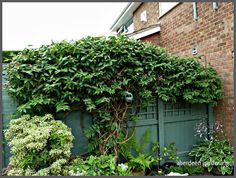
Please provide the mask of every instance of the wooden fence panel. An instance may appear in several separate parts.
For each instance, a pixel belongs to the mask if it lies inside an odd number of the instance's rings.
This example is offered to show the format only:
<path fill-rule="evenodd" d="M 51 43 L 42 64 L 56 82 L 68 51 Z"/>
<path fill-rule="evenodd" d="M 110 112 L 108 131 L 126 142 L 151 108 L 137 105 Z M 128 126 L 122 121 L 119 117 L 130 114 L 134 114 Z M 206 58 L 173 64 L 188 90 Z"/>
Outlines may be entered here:
<path fill-rule="evenodd" d="M 163 152 L 163 147 L 168 145 L 169 143 L 174 142 L 177 149 L 177 152 L 182 161 L 190 160 L 187 153 L 191 150 L 192 146 L 200 140 L 195 135 L 194 128 L 197 123 L 202 120 L 206 121 L 210 127 L 213 127 L 213 111 L 211 107 L 207 105 L 201 104 L 196 104 L 192 105 L 188 103 L 179 103 L 175 104 L 165 103 L 158 99 L 158 100 L 146 108 L 141 109 L 139 113 L 140 118 L 136 123 L 132 122 L 129 122 L 129 128 L 136 127 L 136 138 L 140 141 L 142 136 L 147 129 L 151 129 L 151 134 L 150 143 L 147 148 L 148 153 L 151 149 L 152 141 L 158 141 L 160 145 L 160 152 Z M 92 116 L 88 113 L 83 113 L 79 111 L 73 111 L 66 117 L 62 119 L 68 126 L 72 128 L 72 132 L 75 138 L 73 142 L 74 146 L 72 150 L 72 154 L 75 155 L 82 154 L 87 152 L 87 146 L 88 142 L 87 138 L 83 135 L 83 129 L 85 129 L 92 125 Z M 8 95 L 4 87 L 6 77 L 3 72 L 3 90 L 2 94 L 3 102 L 3 129 L 8 128 L 9 118 L 10 115 L 15 112 L 17 105 L 15 101 Z M 3 164 L 5 168 L 8 164 L 10 155 L 9 148 L 3 139 Z M 61 118 L 60 113 L 57 118 L 57 120 Z"/>

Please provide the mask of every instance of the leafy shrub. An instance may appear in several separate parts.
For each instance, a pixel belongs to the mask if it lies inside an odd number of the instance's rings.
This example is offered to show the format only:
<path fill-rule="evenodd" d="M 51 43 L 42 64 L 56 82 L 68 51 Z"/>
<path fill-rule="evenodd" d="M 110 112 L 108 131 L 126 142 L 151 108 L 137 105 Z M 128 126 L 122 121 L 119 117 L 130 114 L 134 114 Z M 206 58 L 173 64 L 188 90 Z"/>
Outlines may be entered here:
<path fill-rule="evenodd" d="M 163 148 L 163 152 L 162 156 L 159 152 L 159 143 L 154 141 L 150 152 L 148 154 L 147 149 L 147 147 L 150 142 L 151 130 L 150 128 L 145 131 L 145 132 L 141 138 L 140 143 L 134 135 L 125 143 L 121 145 L 120 146 L 120 153 L 127 161 L 132 170 L 143 171 L 155 164 L 156 165 L 157 164 L 159 170 L 159 161 L 163 160 L 164 159 L 168 159 L 172 161 L 176 161 L 179 159 L 177 155 L 176 150 L 174 147 L 174 143 L 169 144 L 168 146 Z M 134 129 L 132 132 L 135 133 Z"/>
<path fill-rule="evenodd" d="M 13 57 L 19 53 L 21 52 L 19 51 L 2 51 L 3 59 L 3 63 L 9 63 L 12 59 Z"/>
<path fill-rule="evenodd" d="M 221 98 L 221 82 L 215 70 L 211 66 L 203 67 L 195 58 L 177 57 L 172 57 L 166 54 L 165 50 L 152 44 L 130 39 L 122 35 L 118 37 L 90 37 L 84 38 L 78 41 L 53 43 L 50 45 L 45 45 L 37 49 L 25 49 L 19 53 L 12 60 L 6 69 L 9 77 L 8 91 L 13 96 L 18 99 L 21 105 L 20 111 L 24 112 L 28 109 L 36 109 L 42 111 L 47 107 L 54 111 L 70 110 L 70 104 L 73 102 L 79 102 L 89 111 L 96 109 L 102 104 L 122 98 L 122 92 L 128 90 L 133 93 L 135 98 L 149 99 L 156 95 L 165 101 L 174 101 L 181 98 L 191 103 L 214 103 L 217 99 Z"/>
<path fill-rule="evenodd" d="M 116 165 L 115 157 L 112 155 L 107 155 L 95 156 L 91 155 L 85 160 L 83 160 L 80 158 L 75 159 L 72 164 L 69 168 L 69 175 L 72 176 L 106 176 L 119 175 L 123 176 L 127 175 L 131 175 L 131 174 L 127 166 L 123 164 L 121 165 Z"/>
<path fill-rule="evenodd" d="M 131 170 L 131 168 L 126 164 L 120 163 L 122 164 L 118 164 L 117 169 L 119 177 L 120 176 L 128 176 L 132 175 Z"/>
<path fill-rule="evenodd" d="M 216 139 L 208 140 L 210 139 L 206 139 L 202 141 L 199 144 L 194 146 L 189 154 L 189 155 L 193 157 L 197 160 L 195 161 L 200 161 L 202 164 L 202 166 L 207 168 L 208 172 L 212 171 L 215 166 L 221 174 L 231 174 L 233 171 L 234 163 L 233 148 L 227 140 L 220 140 Z"/>
<path fill-rule="evenodd" d="M 210 64 L 204 67 L 198 62 L 193 58 L 187 57 L 169 56 L 164 66 L 163 73 L 164 80 L 161 80 L 157 87 L 158 95 L 162 100 L 175 102 L 179 100 L 183 100 L 192 103 L 208 103 L 216 105 L 216 101 L 222 97 L 222 88 L 221 90 L 222 85 L 221 81 L 217 73 Z"/>
<path fill-rule="evenodd" d="M 127 117 L 126 112 L 131 105 L 139 105 L 142 103 L 150 103 L 156 96 L 165 101 L 175 102 L 178 100 L 183 100 L 192 103 L 209 103 L 216 104 L 216 101 L 222 97 L 221 87 L 221 81 L 215 70 L 210 66 L 203 67 L 195 58 L 170 57 L 165 50 L 150 43 L 145 43 L 121 35 L 117 37 L 112 36 L 108 37 L 90 37 L 84 38 L 78 41 L 53 43 L 49 45 L 44 45 L 37 49 L 25 49 L 12 59 L 6 69 L 8 76 L 8 80 L 7 87 L 9 94 L 18 100 L 20 105 L 17 109 L 18 113 L 24 113 L 41 115 L 45 113 L 50 113 L 54 114 L 59 111 L 86 110 L 94 115 L 94 124 L 87 133 L 91 146 L 91 150 L 99 149 L 99 152 L 103 154 L 118 153 L 117 146 L 127 140 L 127 134 L 121 141 L 120 139 L 122 134 L 126 133 L 127 123 L 130 118 Z M 133 94 L 133 102 L 128 102 L 124 99 L 127 92 Z"/>
<path fill-rule="evenodd" d="M 163 147 L 163 154 L 159 153 L 159 144 L 158 142 L 154 142 L 154 144 L 152 148 L 152 153 L 155 157 L 154 158 L 154 163 L 159 164 L 159 160 L 160 161 L 164 159 L 168 160 L 172 162 L 178 161 L 179 159 L 179 157 L 177 155 L 177 150 L 175 148 L 175 143 L 173 142 L 169 144 L 168 145 Z"/>
<path fill-rule="evenodd" d="M 138 155 L 133 157 L 129 160 L 128 165 L 131 166 L 132 170 L 141 171 L 145 171 L 148 167 L 149 169 L 154 160 L 150 155 L 142 154 L 138 154 Z"/>
<path fill-rule="evenodd" d="M 69 158 L 71 153 L 70 150 L 72 146 L 72 142 L 73 138 L 71 131 L 62 121 L 57 121 L 53 119 L 52 115 L 48 114 L 42 117 L 38 116 L 31 117 L 28 115 L 22 115 L 19 119 L 11 120 L 8 128 L 5 132 L 5 137 L 9 142 L 10 150 L 13 155 L 10 158 L 10 164 L 14 168 L 8 172 L 8 176 L 17 175 L 61 175 L 62 170 L 63 166 L 67 164 Z"/>

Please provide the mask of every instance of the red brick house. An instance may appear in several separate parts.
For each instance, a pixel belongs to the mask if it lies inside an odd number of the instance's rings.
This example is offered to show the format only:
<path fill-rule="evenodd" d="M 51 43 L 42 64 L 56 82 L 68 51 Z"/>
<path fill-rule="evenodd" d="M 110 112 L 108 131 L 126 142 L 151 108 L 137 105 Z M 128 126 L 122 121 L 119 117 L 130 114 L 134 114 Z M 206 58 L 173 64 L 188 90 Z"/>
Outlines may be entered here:
<path fill-rule="evenodd" d="M 223 82 L 224 92 L 224 99 L 222 99 L 214 109 L 214 119 L 222 122 L 225 131 L 231 141 L 233 141 L 233 124 L 234 102 L 234 92 L 233 83 L 234 85 L 233 72 L 234 55 L 233 48 L 233 10 L 234 6 L 233 2 L 170 2 L 136 2 L 134 3 L 129 3 L 111 27 L 111 31 L 117 34 L 124 32 L 126 32 L 127 36 L 145 41 L 149 41 L 159 46 L 166 48 L 167 52 L 171 54 L 194 56 L 201 56 L 200 62 L 204 63 L 205 61 L 213 66 L 220 76 Z"/>

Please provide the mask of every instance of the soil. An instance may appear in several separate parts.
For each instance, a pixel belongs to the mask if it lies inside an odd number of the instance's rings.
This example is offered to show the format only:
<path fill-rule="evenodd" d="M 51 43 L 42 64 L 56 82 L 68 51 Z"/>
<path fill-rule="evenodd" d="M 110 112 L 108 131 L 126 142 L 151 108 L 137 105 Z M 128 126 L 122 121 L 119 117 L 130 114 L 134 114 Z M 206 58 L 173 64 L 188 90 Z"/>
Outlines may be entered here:
<path fill-rule="evenodd" d="M 145 176 L 145 171 L 133 171 L 132 174 L 134 176 Z"/>

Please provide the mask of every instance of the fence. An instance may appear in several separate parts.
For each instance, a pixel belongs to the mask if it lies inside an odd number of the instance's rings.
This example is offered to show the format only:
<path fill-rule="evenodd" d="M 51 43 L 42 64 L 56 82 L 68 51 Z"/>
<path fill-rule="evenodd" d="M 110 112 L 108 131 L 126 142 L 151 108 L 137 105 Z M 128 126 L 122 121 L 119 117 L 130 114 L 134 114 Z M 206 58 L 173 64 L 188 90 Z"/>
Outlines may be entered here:
<path fill-rule="evenodd" d="M 204 120 L 211 128 L 213 123 L 213 112 L 212 108 L 207 105 L 203 104 L 199 104 L 179 103 L 176 104 L 166 103 L 158 99 L 154 103 L 143 109 L 139 113 L 140 118 L 136 124 L 130 121 L 129 126 L 132 127 L 136 126 L 136 137 L 138 141 L 149 127 L 151 131 L 150 143 L 154 141 L 158 141 L 160 145 L 160 152 L 162 152 L 163 147 L 168 145 L 170 143 L 174 142 L 177 149 L 177 153 L 181 160 L 185 161 L 189 159 L 187 153 L 191 150 L 192 146 L 198 142 L 199 138 L 194 135 L 194 128 L 197 122 Z M 72 128 L 72 132 L 75 138 L 73 142 L 74 148 L 73 146 L 72 153 L 73 155 L 82 154 L 87 152 L 87 147 L 88 141 L 84 135 L 82 130 L 89 127 L 92 123 L 92 116 L 88 113 L 83 113 L 79 111 L 73 111 L 63 120 L 68 126 Z M 3 124 L 3 129 L 7 128 L 9 121 L 9 116 L 15 111 L 17 106 L 16 102 L 9 97 L 3 85 Z M 5 141 L 3 143 L 3 164 L 5 168 L 9 161 L 10 153 L 9 149 Z M 3 83 L 4 85 L 5 80 L 5 76 L 3 72 Z M 58 119 L 60 119 L 60 115 L 58 115 Z M 150 144 L 148 150 L 152 146 Z"/>

